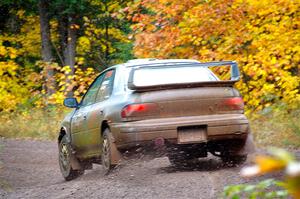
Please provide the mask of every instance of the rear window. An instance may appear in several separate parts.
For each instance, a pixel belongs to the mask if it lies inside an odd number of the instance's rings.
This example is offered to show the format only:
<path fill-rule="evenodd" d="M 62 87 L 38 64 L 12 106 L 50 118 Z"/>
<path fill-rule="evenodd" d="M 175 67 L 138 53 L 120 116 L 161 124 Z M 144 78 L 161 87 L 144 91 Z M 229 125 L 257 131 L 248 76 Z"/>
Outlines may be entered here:
<path fill-rule="evenodd" d="M 186 67 L 162 67 L 160 68 L 142 68 L 135 70 L 133 78 L 133 84 L 136 86 L 151 86 L 155 85 L 176 84 L 180 84 L 200 82 L 214 81 L 218 81 L 218 79 L 208 68 L 204 67 L 184 66 Z"/>

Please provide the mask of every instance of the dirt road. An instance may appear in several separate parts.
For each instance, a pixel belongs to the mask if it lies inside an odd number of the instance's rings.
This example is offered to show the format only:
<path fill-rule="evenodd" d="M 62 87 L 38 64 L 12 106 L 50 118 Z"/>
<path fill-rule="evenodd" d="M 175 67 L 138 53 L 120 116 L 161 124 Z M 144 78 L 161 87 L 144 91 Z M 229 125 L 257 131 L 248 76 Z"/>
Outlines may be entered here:
<path fill-rule="evenodd" d="M 157 158 L 152 160 L 138 159 L 127 161 L 107 176 L 103 175 L 102 170 L 100 165 L 95 165 L 93 170 L 86 171 L 86 174 L 75 180 L 70 182 L 65 182 L 62 177 L 59 171 L 57 156 L 57 146 L 55 142 L 45 141 L 24 141 L 1 139 L 0 144 L 2 145 L 0 155 L 2 167 L 0 171 L 0 198 L 203 198 L 207 199 L 212 198 L 220 198 L 220 194 L 224 186 L 239 183 L 254 182 L 251 180 L 241 179 L 238 175 L 241 167 L 230 168 L 225 166 L 217 159 L 213 157 L 209 157 L 202 160 L 197 168 L 186 170 L 177 170 L 170 166 L 167 158 Z"/>

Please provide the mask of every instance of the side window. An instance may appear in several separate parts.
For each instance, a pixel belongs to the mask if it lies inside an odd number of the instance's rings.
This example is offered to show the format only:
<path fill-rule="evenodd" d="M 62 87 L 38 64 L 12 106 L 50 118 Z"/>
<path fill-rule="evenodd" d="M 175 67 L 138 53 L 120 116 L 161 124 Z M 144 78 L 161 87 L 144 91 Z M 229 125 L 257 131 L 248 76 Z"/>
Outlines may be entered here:
<path fill-rule="evenodd" d="M 82 100 L 81 105 L 84 106 L 90 105 L 94 103 L 95 101 L 95 97 L 96 99 L 97 92 L 103 79 L 105 74 L 100 75 L 95 81 L 94 81 L 90 87 Z"/>
<path fill-rule="evenodd" d="M 126 89 L 128 82 L 128 77 L 131 69 L 129 68 L 119 68 L 115 73 L 113 89 L 113 93 L 118 94 L 116 95 L 124 93 L 126 90 Z"/>
<path fill-rule="evenodd" d="M 114 77 L 115 70 L 108 70 L 104 75 L 104 77 L 99 90 L 97 94 L 96 101 L 99 102 L 104 100 L 110 97 L 111 93 L 112 93 Z"/>

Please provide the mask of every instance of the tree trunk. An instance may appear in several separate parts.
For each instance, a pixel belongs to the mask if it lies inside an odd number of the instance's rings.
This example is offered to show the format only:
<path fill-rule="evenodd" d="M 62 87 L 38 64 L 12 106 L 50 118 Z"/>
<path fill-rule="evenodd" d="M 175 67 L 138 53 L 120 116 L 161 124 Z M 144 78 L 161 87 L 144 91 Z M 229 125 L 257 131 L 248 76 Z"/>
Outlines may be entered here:
<path fill-rule="evenodd" d="M 108 5 L 106 0 L 105 2 L 105 15 L 106 13 L 105 22 L 105 47 L 106 45 L 105 54 L 105 67 L 107 67 L 109 63 L 109 35 L 108 31 L 109 27 L 108 16 L 109 18 L 108 13 Z"/>
<path fill-rule="evenodd" d="M 42 55 L 42 59 L 45 63 L 46 79 L 45 89 L 47 93 L 47 95 L 49 95 L 53 94 L 55 90 L 54 73 L 53 69 L 52 68 L 51 63 L 53 60 L 52 50 L 51 43 L 49 16 L 48 9 L 49 5 L 49 1 L 47 0 L 39 0 L 38 9 L 39 7 L 40 21 L 41 42 L 42 49 L 41 51 Z"/>
<path fill-rule="evenodd" d="M 67 48 L 68 30 L 68 19 L 67 15 L 63 15 L 59 17 L 58 21 L 58 25 L 59 41 L 59 45 L 60 45 L 59 49 L 59 53 L 62 60 L 61 61 L 63 66 L 65 66 L 65 49 Z M 63 12 L 63 9 L 60 11 Z"/>
<path fill-rule="evenodd" d="M 70 77 L 74 75 L 75 71 L 75 61 L 76 49 L 77 33 L 77 29 L 75 25 L 75 18 L 71 16 L 70 15 L 68 19 L 67 34 L 67 44 L 64 50 L 63 50 L 65 66 L 69 66 L 71 70 L 72 71 L 68 74 L 67 81 L 67 90 L 66 90 L 68 98 L 73 96 L 73 86 L 72 88 Z"/>

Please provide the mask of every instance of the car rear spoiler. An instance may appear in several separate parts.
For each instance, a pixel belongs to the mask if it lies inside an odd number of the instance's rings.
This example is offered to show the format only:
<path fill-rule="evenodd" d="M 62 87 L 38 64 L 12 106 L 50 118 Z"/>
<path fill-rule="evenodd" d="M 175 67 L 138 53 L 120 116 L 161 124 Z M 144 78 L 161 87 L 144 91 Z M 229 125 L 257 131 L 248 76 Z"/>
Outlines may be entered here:
<path fill-rule="evenodd" d="M 145 91 L 158 90 L 167 89 L 178 88 L 201 87 L 232 87 L 240 78 L 240 74 L 238 66 L 236 62 L 234 61 L 220 61 L 218 62 L 211 62 L 201 63 L 195 62 L 191 63 L 187 62 L 180 62 L 165 63 L 147 64 L 138 66 L 133 68 L 130 73 L 128 81 L 128 85 L 129 89 L 137 91 Z M 138 70 L 145 68 L 150 68 L 173 67 L 179 67 L 183 66 L 196 67 L 210 67 L 223 66 L 227 66 L 230 65 L 231 71 L 231 76 L 230 80 L 222 81 L 213 81 L 201 82 L 185 83 L 167 84 L 144 86 L 139 86 L 135 85 L 133 81 L 134 73 L 137 69 Z"/>

